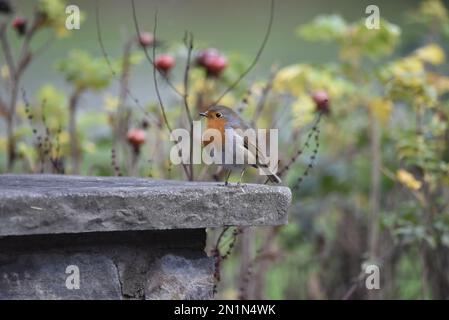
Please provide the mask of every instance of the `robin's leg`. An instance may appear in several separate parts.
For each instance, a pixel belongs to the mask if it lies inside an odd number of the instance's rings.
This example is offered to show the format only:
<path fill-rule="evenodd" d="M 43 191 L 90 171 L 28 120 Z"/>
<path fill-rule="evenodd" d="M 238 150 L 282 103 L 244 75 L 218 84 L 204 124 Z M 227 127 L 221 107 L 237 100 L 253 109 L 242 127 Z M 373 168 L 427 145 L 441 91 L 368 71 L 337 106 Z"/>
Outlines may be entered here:
<path fill-rule="evenodd" d="M 244 167 L 241 172 L 240 178 L 237 185 L 240 186 L 242 181 L 242 179 L 244 175 L 246 168 Z"/>
<path fill-rule="evenodd" d="M 229 179 L 232 172 L 232 171 L 233 170 L 229 169 L 227 174 L 225 182 L 225 186 L 228 186 L 229 183 L 228 182 Z"/>

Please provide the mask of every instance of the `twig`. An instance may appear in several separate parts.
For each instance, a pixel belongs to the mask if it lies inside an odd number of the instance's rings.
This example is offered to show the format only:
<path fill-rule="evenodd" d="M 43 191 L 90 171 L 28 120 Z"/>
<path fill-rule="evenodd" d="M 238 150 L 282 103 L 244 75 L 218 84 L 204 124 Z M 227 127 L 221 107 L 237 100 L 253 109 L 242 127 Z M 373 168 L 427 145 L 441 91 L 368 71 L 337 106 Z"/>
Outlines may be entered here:
<path fill-rule="evenodd" d="M 116 154 L 115 149 L 112 149 L 111 152 L 111 164 L 114 170 L 116 176 L 122 176 L 122 173 L 118 164 L 116 160 Z"/>
<path fill-rule="evenodd" d="M 144 52 L 145 56 L 148 61 L 157 72 L 162 76 L 173 91 L 181 97 L 183 97 L 183 94 L 175 87 L 164 73 L 156 67 L 154 63 L 155 59 L 155 55 L 151 58 L 145 46 L 141 46 L 141 47 Z M 131 1 L 132 4 L 133 18 L 135 28 L 137 35 L 137 37 L 139 37 L 141 33 L 137 17 L 135 5 L 134 0 Z M 156 35 L 153 31 L 153 35 L 156 42 L 157 40 Z M 152 48 L 155 49 L 155 45 L 153 44 Z"/>
<path fill-rule="evenodd" d="M 153 77 L 155 88 L 156 93 L 159 103 L 165 125 L 168 130 L 170 135 L 171 135 L 172 129 L 170 125 L 167 117 L 165 108 L 160 92 L 157 79 L 157 74 L 156 74 L 158 69 L 157 67 L 153 65 Z M 158 20 L 158 14 L 156 10 L 154 18 L 155 19 L 153 33 L 154 37 L 156 37 L 157 28 Z M 154 61 L 156 53 L 156 49 L 154 45 L 152 48 L 153 61 Z"/>
<path fill-rule="evenodd" d="M 123 53 L 121 74 L 119 82 L 120 86 L 119 99 L 117 114 L 116 125 L 117 125 L 115 134 L 116 134 L 115 140 L 122 142 L 126 133 L 129 120 L 125 107 L 126 100 L 129 84 L 130 60 L 132 41 L 125 42 Z"/>
<path fill-rule="evenodd" d="M 313 134 L 318 130 L 318 126 L 321 120 L 323 114 L 321 111 L 318 115 L 316 120 L 311 130 L 307 136 L 306 140 L 303 146 L 296 151 L 296 152 L 290 160 L 278 173 L 278 174 L 281 178 L 291 167 L 296 161 L 300 155 L 304 152 L 305 149 L 309 147 L 310 142 L 310 138 L 311 140 Z"/>
<path fill-rule="evenodd" d="M 247 288 L 254 269 L 257 263 L 267 259 L 267 254 L 272 246 L 272 245 L 280 231 L 280 227 L 277 226 L 270 229 L 270 231 L 266 237 L 264 242 L 257 252 L 255 257 L 253 259 L 248 265 L 246 272 L 246 274 L 243 279 L 243 283 L 241 283 L 240 288 L 240 295 L 239 299 L 244 300 L 248 298 L 247 294 Z M 256 292 L 261 296 L 262 292 Z M 262 299 L 262 297 L 258 297 L 257 299 Z M 254 297 L 249 297 L 250 299 Z"/>
<path fill-rule="evenodd" d="M 14 162 L 16 156 L 15 147 L 14 127 L 14 123 L 16 112 L 16 108 L 19 91 L 20 81 L 22 75 L 31 60 L 30 44 L 32 39 L 40 25 L 40 14 L 35 11 L 34 19 L 31 27 L 27 30 L 22 42 L 22 47 L 20 51 L 19 58 L 15 66 L 12 53 L 6 34 L 6 23 L 3 23 L 0 27 L 0 41 L 5 58 L 7 62 L 10 73 L 11 87 L 10 105 L 7 116 L 7 139 L 8 143 L 7 152 L 7 170 L 12 171 Z"/>
<path fill-rule="evenodd" d="M 9 42 L 7 38 L 6 29 L 6 22 L 5 22 L 0 25 L 0 43 L 2 47 L 2 49 L 9 71 L 11 77 L 15 76 L 15 65 L 11 49 Z"/>
<path fill-rule="evenodd" d="M 183 97 L 185 109 L 189 121 L 190 137 L 190 148 L 189 152 L 190 162 L 189 168 L 190 174 L 189 178 L 193 181 L 194 180 L 193 161 L 193 121 L 191 113 L 188 102 L 189 94 L 189 76 L 191 61 L 191 55 L 193 48 L 193 34 L 186 32 L 184 40 L 185 45 L 187 49 L 187 57 L 186 66 L 184 74 L 184 97 Z"/>
<path fill-rule="evenodd" d="M 235 228 L 232 234 L 231 242 L 229 244 L 228 248 L 224 254 L 221 254 L 220 249 L 220 245 L 225 234 L 231 227 L 226 225 L 220 233 L 218 237 L 214 248 L 212 251 L 212 255 L 215 260 L 215 270 L 214 275 L 215 281 L 213 291 L 215 294 L 217 291 L 217 285 L 221 278 L 220 271 L 222 261 L 228 258 L 232 251 L 235 245 L 237 239 L 237 235 L 242 232 L 240 228 Z"/>
<path fill-rule="evenodd" d="M 2 117 L 7 118 L 8 116 L 8 109 L 5 102 L 4 101 L 0 96 L 0 117 Z"/>
<path fill-rule="evenodd" d="M 153 65 L 153 77 L 155 88 L 156 93 L 163 118 L 165 124 L 170 136 L 172 135 L 172 131 L 173 131 L 168 120 L 166 113 L 165 107 L 161 96 L 157 79 L 157 74 L 156 74 L 158 69 L 157 67 Z M 153 34 L 156 39 L 158 20 L 158 13 L 156 10 L 154 18 L 154 23 Z M 191 175 L 185 163 L 181 162 L 183 163 L 181 163 L 186 174 L 189 179 L 190 179 Z M 156 54 L 156 47 L 154 46 L 152 47 L 152 51 L 153 61 L 154 61 Z M 133 3 L 133 10 L 135 13 L 134 6 L 134 1 L 132 1 Z M 176 145 L 179 147 L 177 143 Z"/>
<path fill-rule="evenodd" d="M 234 89 L 239 83 L 254 67 L 257 63 L 265 47 L 270 35 L 274 18 L 274 4 L 275 0 L 271 0 L 269 21 L 267 29 L 261 45 L 253 61 L 243 73 L 224 91 L 214 103 L 214 105 L 218 104 L 221 99 L 228 93 Z"/>
<path fill-rule="evenodd" d="M 238 113 L 243 113 L 246 107 L 247 109 L 249 101 L 249 100 L 252 95 L 252 91 L 250 86 L 247 91 L 245 93 L 237 109 Z"/>
<path fill-rule="evenodd" d="M 310 171 L 313 167 L 316 160 L 317 153 L 319 148 L 319 140 L 320 130 L 317 128 L 315 131 L 315 146 L 309 159 L 309 162 L 306 168 L 303 173 L 298 179 L 296 183 L 293 188 L 294 189 L 298 189 L 301 184 L 306 176 L 308 176 L 308 175 Z"/>
<path fill-rule="evenodd" d="M 37 129 L 33 127 L 33 120 L 34 116 L 30 113 L 30 103 L 27 97 L 25 89 L 23 87 L 21 88 L 22 94 L 22 98 L 24 102 L 25 106 L 25 112 L 29 121 L 34 136 L 36 136 L 37 144 L 38 149 L 41 163 L 41 173 L 44 173 L 44 169 L 46 157 L 47 156 L 56 173 L 63 173 L 65 169 L 60 166 L 59 156 L 60 148 L 59 136 L 62 130 L 60 125 L 57 132 L 56 141 L 56 155 L 54 159 L 52 155 L 53 147 L 51 134 L 50 129 L 47 124 L 45 114 L 45 110 L 46 100 L 43 101 L 41 107 L 41 118 L 44 129 L 45 134 L 43 136 L 39 135 Z"/>
<path fill-rule="evenodd" d="M 260 99 L 258 100 L 252 121 L 252 126 L 254 127 L 262 112 L 266 104 L 266 101 L 269 94 L 272 88 L 273 84 L 273 82 L 276 76 L 277 70 L 272 70 L 268 79 L 267 83 L 264 87 L 262 91 Z"/>
<path fill-rule="evenodd" d="M 41 15 L 37 11 L 34 15 L 34 17 L 33 22 L 31 28 L 28 29 L 24 37 L 24 39 L 22 43 L 22 47 L 20 53 L 20 57 L 19 61 L 24 61 L 25 60 L 26 60 L 30 52 L 30 45 L 31 41 L 34 36 L 40 25 L 41 19 Z M 21 74 L 22 70 L 18 67 L 22 64 L 19 62 L 18 65 L 16 72 Z"/>
<path fill-rule="evenodd" d="M 54 36 L 50 36 L 43 44 L 34 51 L 33 57 L 34 59 L 44 53 L 50 46 L 54 41 L 56 39 Z"/>
<path fill-rule="evenodd" d="M 112 64 L 104 46 L 101 30 L 100 21 L 100 16 L 98 4 L 98 0 L 96 2 L 96 21 L 97 37 L 103 56 L 113 76 L 116 77 L 117 75 L 116 71 L 113 69 Z"/>
<path fill-rule="evenodd" d="M 191 63 L 191 56 L 193 48 L 193 35 L 190 33 L 186 32 L 184 40 L 184 43 L 187 49 L 187 58 L 185 70 L 184 75 L 184 104 L 186 112 L 187 115 L 190 123 L 194 122 L 193 121 L 191 113 L 188 102 L 189 92 L 189 75 Z"/>
<path fill-rule="evenodd" d="M 298 183 L 293 187 L 296 188 L 301 184 L 303 179 L 302 177 L 307 175 L 313 165 L 314 164 L 319 145 L 319 130 L 318 126 L 320 122 L 323 115 L 323 112 L 320 111 L 315 122 L 307 136 L 306 140 L 303 146 L 299 148 L 291 158 L 289 162 L 278 172 L 278 176 L 281 177 L 287 172 L 296 161 L 299 157 L 304 151 L 305 149 L 309 148 L 310 144 L 310 140 L 315 132 L 315 141 L 316 145 L 312 155 L 310 158 L 310 162 L 307 168 L 304 172 L 302 176 L 298 178 Z M 264 183 L 265 185 L 271 180 L 267 179 Z"/>
<path fill-rule="evenodd" d="M 96 21 L 97 35 L 97 39 L 99 43 L 102 54 L 110 71 L 112 75 L 114 80 L 118 82 L 121 81 L 117 78 L 117 74 L 113 67 L 108 54 L 105 48 L 101 32 L 100 17 L 99 9 L 98 4 L 98 0 L 96 3 Z M 128 87 L 126 89 L 126 93 L 128 96 L 133 101 L 135 105 L 139 107 L 146 117 L 153 123 L 157 124 L 157 120 L 152 115 L 148 113 L 138 100 L 131 92 Z"/>
<path fill-rule="evenodd" d="M 73 174 L 79 174 L 80 170 L 80 155 L 78 137 L 77 133 L 76 120 L 76 113 L 79 99 L 82 93 L 82 89 L 76 88 L 73 92 L 69 100 L 69 126 L 68 131 L 69 129 L 70 143 L 71 149 L 72 171 Z"/>

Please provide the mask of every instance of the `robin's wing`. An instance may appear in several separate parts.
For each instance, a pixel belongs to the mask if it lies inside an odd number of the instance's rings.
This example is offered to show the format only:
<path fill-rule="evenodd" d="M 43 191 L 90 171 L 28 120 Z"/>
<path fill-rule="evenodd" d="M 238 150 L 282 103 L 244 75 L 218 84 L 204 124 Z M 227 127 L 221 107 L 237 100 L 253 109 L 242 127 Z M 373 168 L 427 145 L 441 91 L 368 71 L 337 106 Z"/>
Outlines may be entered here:
<path fill-rule="evenodd" d="M 241 134 L 240 130 L 235 130 L 232 128 L 228 128 L 231 130 L 227 130 L 225 134 L 230 135 L 226 137 L 226 141 L 233 141 L 234 149 L 229 151 L 235 156 L 235 160 L 242 159 L 244 162 L 244 164 L 248 164 L 257 165 L 257 151 L 251 148 L 251 149 L 247 147 L 247 143 L 244 141 L 248 139 Z M 235 155 L 234 153 L 235 150 Z"/>
<path fill-rule="evenodd" d="M 271 182 L 277 183 L 281 183 L 281 179 L 276 175 L 276 170 L 272 170 L 272 168 L 270 168 L 270 164 L 264 153 L 251 141 L 246 137 L 243 138 L 244 144 L 244 148 L 249 151 L 247 152 L 250 154 L 255 155 L 256 163 L 252 166 L 256 168 L 257 168 L 263 172 Z"/>
<path fill-rule="evenodd" d="M 251 141 L 247 138 L 249 137 L 244 137 L 244 147 L 249 150 L 249 152 L 256 156 L 256 166 L 258 166 L 267 167 L 269 162 L 268 161 L 265 154 Z"/>
<path fill-rule="evenodd" d="M 242 151 L 249 154 L 248 160 L 252 160 L 251 164 L 255 167 L 268 167 L 269 162 L 264 153 L 258 148 L 256 144 L 253 143 L 256 141 L 252 141 L 247 136 L 243 136 L 241 130 L 233 130 L 234 134 L 234 141 L 236 142 L 236 146 L 240 146 L 245 151 Z"/>

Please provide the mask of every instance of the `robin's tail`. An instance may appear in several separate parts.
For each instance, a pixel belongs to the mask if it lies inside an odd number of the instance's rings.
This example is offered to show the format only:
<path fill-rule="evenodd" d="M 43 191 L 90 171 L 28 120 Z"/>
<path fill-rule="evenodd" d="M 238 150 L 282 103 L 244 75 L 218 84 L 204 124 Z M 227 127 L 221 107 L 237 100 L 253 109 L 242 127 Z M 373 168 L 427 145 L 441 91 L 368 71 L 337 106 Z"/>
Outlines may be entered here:
<path fill-rule="evenodd" d="M 262 165 L 260 164 L 253 167 L 255 167 L 261 169 L 267 176 L 270 182 L 276 183 L 280 183 L 283 181 L 274 173 L 272 173 L 266 165 Z"/>
<path fill-rule="evenodd" d="M 272 174 L 267 176 L 270 181 L 270 182 L 277 183 L 281 183 L 282 181 L 276 174 Z"/>

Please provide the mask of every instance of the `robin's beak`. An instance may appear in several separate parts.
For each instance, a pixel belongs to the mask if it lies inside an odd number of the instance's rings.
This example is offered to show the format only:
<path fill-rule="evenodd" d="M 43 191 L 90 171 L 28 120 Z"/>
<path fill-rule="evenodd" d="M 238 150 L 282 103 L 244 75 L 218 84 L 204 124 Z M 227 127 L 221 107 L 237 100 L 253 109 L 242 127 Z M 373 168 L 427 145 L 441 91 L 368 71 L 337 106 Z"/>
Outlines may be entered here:
<path fill-rule="evenodd" d="M 205 117 L 207 117 L 207 111 L 205 112 L 200 112 L 199 115 Z"/>

